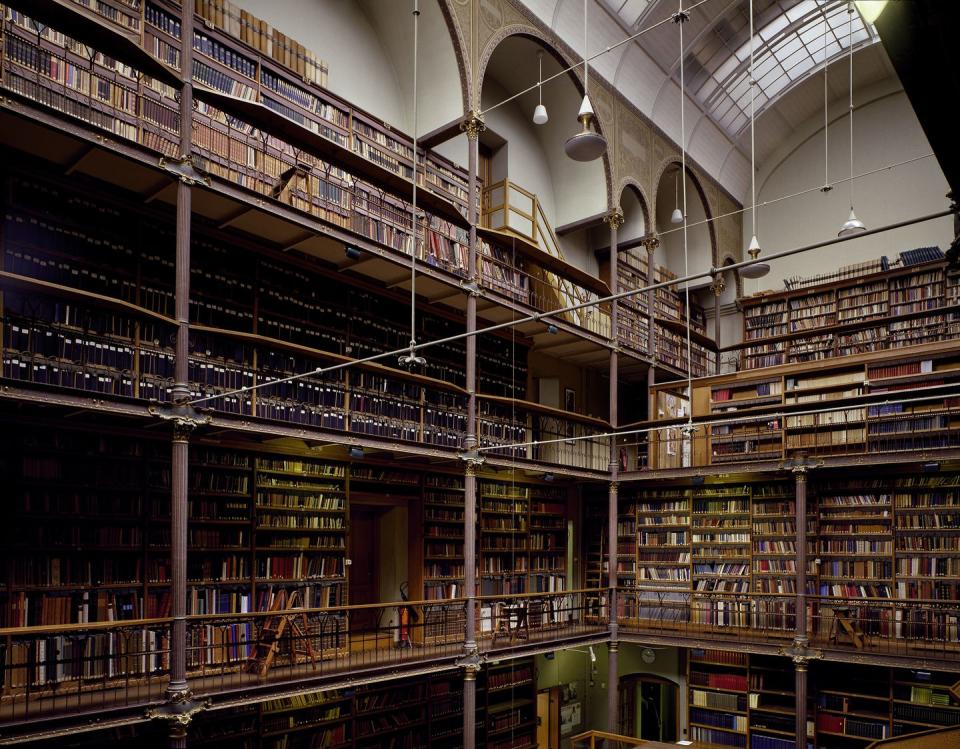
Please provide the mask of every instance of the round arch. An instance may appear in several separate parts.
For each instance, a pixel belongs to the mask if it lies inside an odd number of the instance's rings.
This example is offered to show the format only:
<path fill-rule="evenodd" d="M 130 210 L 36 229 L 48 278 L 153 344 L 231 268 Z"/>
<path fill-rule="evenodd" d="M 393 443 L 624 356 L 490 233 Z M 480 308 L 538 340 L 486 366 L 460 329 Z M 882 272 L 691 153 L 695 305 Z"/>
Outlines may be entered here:
<path fill-rule="evenodd" d="M 624 205 L 624 196 L 630 198 L 639 208 L 641 212 L 640 218 L 642 222 L 644 233 L 650 233 L 651 217 L 650 202 L 641 184 L 631 176 L 622 180 L 616 193 L 617 197 L 617 202 L 613 209 L 618 209 L 624 214 L 625 220 L 622 237 L 627 238 L 636 238 L 629 235 L 630 217 Z M 642 235 L 636 234 L 637 238 Z"/>
<path fill-rule="evenodd" d="M 538 30 L 530 25 L 512 24 L 499 29 L 487 42 L 478 60 L 477 73 L 474 79 L 477 83 L 477 89 L 471 93 L 471 107 L 474 111 L 483 112 L 481 105 L 484 85 L 487 80 L 491 61 L 496 53 L 504 43 L 513 38 L 520 38 L 528 40 L 541 49 L 548 55 L 563 69 L 576 65 L 578 61 L 569 56 Z M 612 210 L 615 206 L 612 180 L 613 176 L 609 148 L 601 158 L 605 196 L 604 204 L 607 210 Z M 579 68 L 574 68 L 560 79 L 571 81 L 577 94 L 577 101 L 569 115 L 571 124 L 576 121 L 576 112 L 584 92 L 582 72 Z M 607 139 L 608 145 L 612 145 L 611 137 L 604 129 L 597 98 L 590 96 L 597 115 L 594 119 L 596 129 Z M 543 89 L 546 92 L 553 82 Z M 527 88 L 519 85 L 518 89 Z"/>
<path fill-rule="evenodd" d="M 687 214 L 689 223 L 694 225 L 688 227 L 688 248 L 692 240 L 694 248 L 694 264 L 690 265 L 690 272 L 701 272 L 717 265 L 719 251 L 715 225 L 712 219 L 712 212 L 704 187 L 696 172 L 688 164 L 684 172 L 687 189 Z M 664 250 L 664 265 L 677 274 L 682 276 L 682 269 L 679 265 L 676 256 L 682 252 L 682 232 L 666 231 L 675 228 L 670 225 L 671 206 L 674 200 L 674 179 L 683 167 L 681 160 L 673 156 L 662 161 L 655 172 L 652 214 L 654 218 L 655 230 L 661 237 Z M 672 254 L 674 258 L 673 263 L 669 262 Z"/>

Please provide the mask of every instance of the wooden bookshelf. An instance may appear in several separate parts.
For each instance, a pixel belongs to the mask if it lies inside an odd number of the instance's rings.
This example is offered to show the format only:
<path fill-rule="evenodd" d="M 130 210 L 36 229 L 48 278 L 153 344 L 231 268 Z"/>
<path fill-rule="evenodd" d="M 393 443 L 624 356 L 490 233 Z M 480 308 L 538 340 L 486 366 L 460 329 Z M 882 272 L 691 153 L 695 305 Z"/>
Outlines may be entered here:
<path fill-rule="evenodd" d="M 949 688 L 956 680 L 955 675 L 933 671 L 897 669 L 857 664 L 840 664 L 818 661 L 811 665 L 806 744 L 812 749 L 842 749 L 866 746 L 877 739 L 916 734 L 928 729 L 960 724 L 960 704 Z M 784 658 L 719 650 L 691 649 L 688 657 L 689 708 L 690 738 L 714 745 L 758 749 L 795 749 L 795 717 L 797 709 L 793 666 Z"/>
<path fill-rule="evenodd" d="M 487 667 L 484 693 L 486 698 L 484 727 L 477 739 L 477 745 L 493 749 L 532 749 L 537 746 L 536 734 L 537 720 L 536 697 L 536 676 L 533 658 L 527 658 L 492 664 Z"/>
<path fill-rule="evenodd" d="M 167 401 L 173 374 L 172 340 L 173 268 L 161 247 L 173 241 L 169 216 L 128 211 L 122 199 L 95 201 L 80 190 L 37 178 L 11 177 L 9 184 L 17 196 L 6 208 L 4 223 L 4 376 L 11 379 L 125 397 Z M 348 284 L 341 274 L 320 298 L 316 284 L 331 281 L 331 272 L 305 258 L 266 256 L 221 233 L 194 232 L 192 279 L 190 382 L 195 396 L 211 395 L 404 346 L 410 334 L 400 322 L 404 303 L 360 283 Z M 376 364 L 328 376 L 316 376 L 210 402 L 216 410 L 313 427 L 457 448 L 465 432 L 464 349 L 462 343 L 436 348 L 421 374 Z M 526 345 L 487 335 L 480 340 L 479 386 L 486 397 L 523 398 L 526 386 Z M 514 423 L 514 408 L 482 401 L 480 430 L 486 445 L 505 444 L 526 436 L 526 426 Z M 449 335 L 461 329 L 453 314 L 418 315 L 419 336 L 428 339 Z M 92 212 L 103 220 L 93 230 L 85 219 Z M 59 200 L 56 216 L 48 208 L 51 197 Z M 375 307 L 384 313 L 374 321 L 367 312 Z M 232 271 L 237 267 L 255 268 L 251 275 Z"/>
<path fill-rule="evenodd" d="M 932 451 L 960 446 L 959 423 L 955 413 L 957 388 L 960 384 L 960 347 L 954 342 L 921 343 L 895 351 L 879 351 L 827 361 L 814 361 L 701 379 L 693 383 L 693 421 L 710 418 L 712 423 L 694 433 L 688 466 L 700 466 L 782 459 L 803 452 L 813 456 L 894 454 L 912 451 Z M 682 454 L 677 428 L 664 428 L 657 436 L 661 448 L 652 452 L 652 468 L 679 467 Z M 679 397 L 673 384 L 656 385 L 653 396 L 660 400 Z M 887 402 L 898 398 L 923 400 L 905 403 Z M 671 416 L 666 412 L 660 418 L 665 421 Z"/>
<path fill-rule="evenodd" d="M 797 570 L 794 486 L 790 481 L 766 481 L 746 484 L 724 483 L 690 486 L 677 482 L 656 489 L 627 486 L 620 493 L 617 548 L 618 585 L 624 589 L 643 588 L 641 596 L 624 596 L 619 616 L 628 619 L 655 615 L 632 607 L 688 601 L 688 591 L 699 593 L 689 621 L 714 626 L 739 626 L 762 630 L 775 637 L 793 634 Z M 960 548 L 960 478 L 951 472 L 937 474 L 876 472 L 872 474 L 818 475 L 809 480 L 807 507 L 807 593 L 839 601 L 852 598 L 954 600 L 960 597 L 960 575 L 956 575 Z M 863 622 L 865 634 L 898 638 L 912 628 L 956 626 L 949 611 L 935 615 L 920 611 L 901 615 L 883 612 Z M 710 593 L 744 593 L 743 599 L 711 598 Z M 602 517 L 602 497 L 592 500 L 598 517 Z M 588 582 L 603 584 L 594 570 Z M 820 626 L 828 626 L 830 616 L 820 616 Z"/>
<path fill-rule="evenodd" d="M 822 283 L 804 284 L 790 290 L 757 295 L 739 300 L 744 320 L 743 343 L 740 347 L 740 368 L 746 370 L 813 361 L 886 350 L 945 340 L 950 337 L 949 321 L 955 320 L 957 306 L 956 281 L 943 261 L 935 259 L 908 265 L 903 253 L 898 265 L 892 266 L 885 261 L 872 264 L 859 276 L 843 273 Z"/>

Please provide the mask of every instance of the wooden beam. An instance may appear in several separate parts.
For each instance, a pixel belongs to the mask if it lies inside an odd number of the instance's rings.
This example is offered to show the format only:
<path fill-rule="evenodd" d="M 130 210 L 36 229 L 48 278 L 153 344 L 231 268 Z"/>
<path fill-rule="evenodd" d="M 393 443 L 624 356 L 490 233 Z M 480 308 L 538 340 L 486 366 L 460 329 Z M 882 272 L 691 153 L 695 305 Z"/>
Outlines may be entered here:
<path fill-rule="evenodd" d="M 609 211 L 605 211 L 555 228 L 555 234 L 558 236 L 563 236 L 583 229 L 592 228 L 601 224 L 606 216 L 609 215 Z"/>
<path fill-rule="evenodd" d="M 429 132 L 418 139 L 418 144 L 425 149 L 432 149 L 439 145 L 452 139 L 461 133 L 461 126 L 462 118 L 457 118 Z"/>

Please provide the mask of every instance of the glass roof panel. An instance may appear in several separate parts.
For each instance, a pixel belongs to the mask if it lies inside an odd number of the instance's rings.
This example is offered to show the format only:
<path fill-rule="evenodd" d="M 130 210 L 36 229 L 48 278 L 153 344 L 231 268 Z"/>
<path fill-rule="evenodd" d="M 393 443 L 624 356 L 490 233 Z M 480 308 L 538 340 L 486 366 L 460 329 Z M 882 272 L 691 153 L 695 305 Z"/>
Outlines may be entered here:
<path fill-rule="evenodd" d="M 822 69 L 824 58 L 824 34 L 827 40 L 826 52 L 829 64 L 849 49 L 851 22 L 854 48 L 880 41 L 874 27 L 866 25 L 858 12 L 849 13 L 847 0 L 767 0 L 766 4 L 755 0 L 755 17 L 764 19 L 755 28 L 754 45 L 755 77 L 757 81 L 756 110 L 758 115 L 796 82 Z M 696 91 L 691 91 L 708 115 L 735 139 L 750 122 L 743 114 L 749 112 L 750 44 L 748 33 L 748 7 L 745 0 L 734 4 L 686 49 L 686 60 L 696 60 L 702 68 Z M 625 6 L 624 0 L 601 0 L 609 6 Z M 653 4 L 647 0 L 635 0 L 646 8 Z M 679 71 L 675 70 L 675 80 L 679 81 Z"/>

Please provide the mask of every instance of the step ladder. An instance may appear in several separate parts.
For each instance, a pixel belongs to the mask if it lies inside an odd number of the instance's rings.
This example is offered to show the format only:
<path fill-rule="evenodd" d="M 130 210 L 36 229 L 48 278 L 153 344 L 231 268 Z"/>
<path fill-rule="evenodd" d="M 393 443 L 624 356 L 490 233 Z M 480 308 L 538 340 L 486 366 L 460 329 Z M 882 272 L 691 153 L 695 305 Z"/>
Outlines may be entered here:
<path fill-rule="evenodd" d="M 288 594 L 282 590 L 275 598 L 269 610 L 273 615 L 266 618 L 257 640 L 247 661 L 245 670 L 249 673 L 266 676 L 280 648 L 281 641 L 286 633 L 290 639 L 290 652 L 293 665 L 300 663 L 301 656 L 312 663 L 315 670 L 317 658 L 310 641 L 307 617 L 301 606 L 302 598 L 300 591 L 294 591 Z"/>

